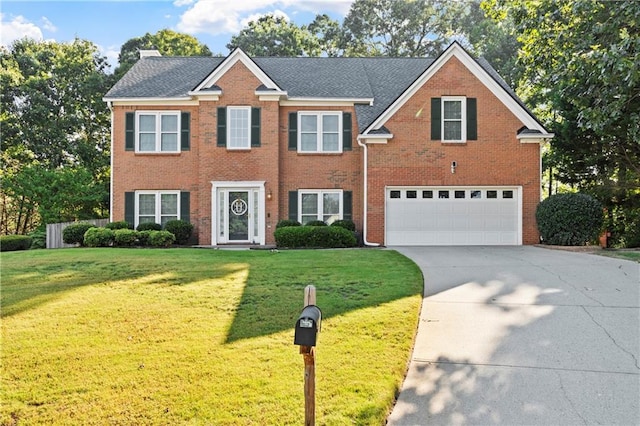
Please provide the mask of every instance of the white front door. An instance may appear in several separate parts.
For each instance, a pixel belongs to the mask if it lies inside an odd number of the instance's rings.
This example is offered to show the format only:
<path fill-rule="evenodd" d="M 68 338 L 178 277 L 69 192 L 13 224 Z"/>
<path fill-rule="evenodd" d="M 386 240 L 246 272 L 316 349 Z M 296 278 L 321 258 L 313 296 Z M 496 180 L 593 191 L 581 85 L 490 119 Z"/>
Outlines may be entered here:
<path fill-rule="evenodd" d="M 213 182 L 212 204 L 212 214 L 214 226 L 212 228 L 212 240 L 214 245 L 218 244 L 239 243 L 264 244 L 264 184 L 252 182 Z"/>

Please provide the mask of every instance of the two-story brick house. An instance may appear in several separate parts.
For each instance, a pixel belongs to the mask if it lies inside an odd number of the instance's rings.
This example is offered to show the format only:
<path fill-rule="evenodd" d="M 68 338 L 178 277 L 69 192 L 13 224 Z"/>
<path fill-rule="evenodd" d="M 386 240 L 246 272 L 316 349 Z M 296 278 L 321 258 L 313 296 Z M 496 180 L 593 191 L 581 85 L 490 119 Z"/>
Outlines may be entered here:
<path fill-rule="evenodd" d="M 147 221 L 162 223 L 178 217 L 193 222 L 199 245 L 272 244 L 277 221 L 290 218 L 298 221 L 352 219 L 368 244 L 418 245 L 534 244 L 538 242 L 534 213 L 540 198 L 540 142 L 552 137 L 486 62 L 473 58 L 456 42 L 437 58 L 250 58 L 239 48 L 226 57 L 161 57 L 147 54 L 104 96 L 112 111 L 111 220 L 127 220 L 135 225 Z"/>

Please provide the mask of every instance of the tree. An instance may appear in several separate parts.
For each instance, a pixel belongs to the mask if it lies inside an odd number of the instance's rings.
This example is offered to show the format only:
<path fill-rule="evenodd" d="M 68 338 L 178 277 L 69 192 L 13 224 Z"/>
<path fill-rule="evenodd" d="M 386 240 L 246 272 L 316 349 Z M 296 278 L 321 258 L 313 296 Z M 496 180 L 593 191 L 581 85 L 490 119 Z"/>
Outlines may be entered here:
<path fill-rule="evenodd" d="M 233 36 L 226 46 L 230 51 L 239 47 L 249 55 L 254 57 L 267 56 L 319 56 L 321 52 L 320 43 L 317 37 L 310 32 L 306 26 L 300 27 L 282 17 L 271 14 L 267 14 L 254 21 L 250 21 L 245 28 L 241 30 L 239 34 Z"/>
<path fill-rule="evenodd" d="M 187 34 L 180 33 L 167 29 L 163 29 L 154 34 L 147 33 L 143 36 L 130 39 L 122 45 L 118 59 L 119 64 L 114 73 L 117 81 L 138 61 L 140 50 L 146 50 L 153 49 L 157 50 L 164 56 L 211 56 L 212 54 L 208 47 L 204 44 L 200 43 L 196 38 Z"/>

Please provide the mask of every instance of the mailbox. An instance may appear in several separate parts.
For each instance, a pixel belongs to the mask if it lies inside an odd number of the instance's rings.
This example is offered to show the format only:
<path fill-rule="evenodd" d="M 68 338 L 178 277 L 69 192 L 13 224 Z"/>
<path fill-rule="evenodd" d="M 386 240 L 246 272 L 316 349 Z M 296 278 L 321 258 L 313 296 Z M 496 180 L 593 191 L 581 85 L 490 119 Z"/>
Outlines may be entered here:
<path fill-rule="evenodd" d="M 304 307 L 296 323 L 295 328 L 294 344 L 304 346 L 316 346 L 317 333 L 320 331 L 321 325 L 321 312 L 319 308 L 313 304 L 308 306 Z"/>

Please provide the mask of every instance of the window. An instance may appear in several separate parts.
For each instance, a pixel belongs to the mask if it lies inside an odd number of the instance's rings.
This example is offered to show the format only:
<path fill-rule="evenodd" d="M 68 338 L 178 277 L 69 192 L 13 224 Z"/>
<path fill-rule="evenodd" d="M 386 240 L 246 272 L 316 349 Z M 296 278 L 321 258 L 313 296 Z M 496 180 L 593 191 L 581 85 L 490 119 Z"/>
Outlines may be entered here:
<path fill-rule="evenodd" d="M 454 197 L 457 199 L 464 199 L 465 197 L 465 191 L 463 190 L 458 190 L 454 191 Z"/>
<path fill-rule="evenodd" d="M 465 112 L 466 108 L 465 103 L 466 99 L 463 97 L 442 97 L 442 130 L 443 128 L 442 140 L 452 142 L 461 142 L 466 140 Z"/>
<path fill-rule="evenodd" d="M 413 190 L 410 190 L 406 192 L 406 195 L 407 199 L 413 199 L 417 198 L 417 191 Z"/>
<path fill-rule="evenodd" d="M 400 199 L 401 197 L 401 192 L 398 190 L 394 190 L 390 191 L 390 198 L 395 199 Z"/>
<path fill-rule="evenodd" d="M 174 220 L 179 219 L 180 205 L 180 191 L 140 191 L 136 193 L 136 213 L 135 222 L 136 226 L 141 223 L 151 222 L 160 224 L 164 227 L 169 220 Z"/>
<path fill-rule="evenodd" d="M 228 107 L 227 110 L 228 115 L 227 120 L 228 124 L 227 129 L 227 142 L 228 140 L 227 148 L 232 149 L 250 149 L 251 117 L 251 107 Z"/>
<path fill-rule="evenodd" d="M 338 152 L 342 152 L 342 113 L 338 112 L 299 112 L 298 151 L 301 152 L 321 152 L 325 153 Z"/>
<path fill-rule="evenodd" d="M 473 199 L 478 199 L 482 198 L 482 191 L 480 190 L 473 190 L 470 192 L 472 200 Z"/>
<path fill-rule="evenodd" d="M 486 194 L 487 198 L 490 199 L 497 199 L 497 191 L 493 190 L 488 190 Z"/>
<path fill-rule="evenodd" d="M 448 199 L 449 197 L 449 191 L 447 190 L 442 190 L 438 191 L 438 198 L 441 199 Z"/>
<path fill-rule="evenodd" d="M 422 192 L 422 198 L 431 199 L 433 198 L 433 191 L 431 190 L 425 190 L 423 191 Z"/>
<path fill-rule="evenodd" d="M 512 199 L 513 197 L 513 191 L 511 190 L 505 190 L 501 193 L 503 193 L 503 199 Z"/>
<path fill-rule="evenodd" d="M 319 191 L 301 190 L 297 193 L 299 194 L 300 216 L 299 220 L 303 225 L 312 221 L 318 220 L 330 224 L 335 221 L 342 219 L 343 210 L 342 201 L 342 191 L 338 190 Z"/>
<path fill-rule="evenodd" d="M 179 140 L 181 127 L 180 120 L 180 111 L 172 112 L 136 112 L 136 152 L 180 152 L 180 147 Z"/>

